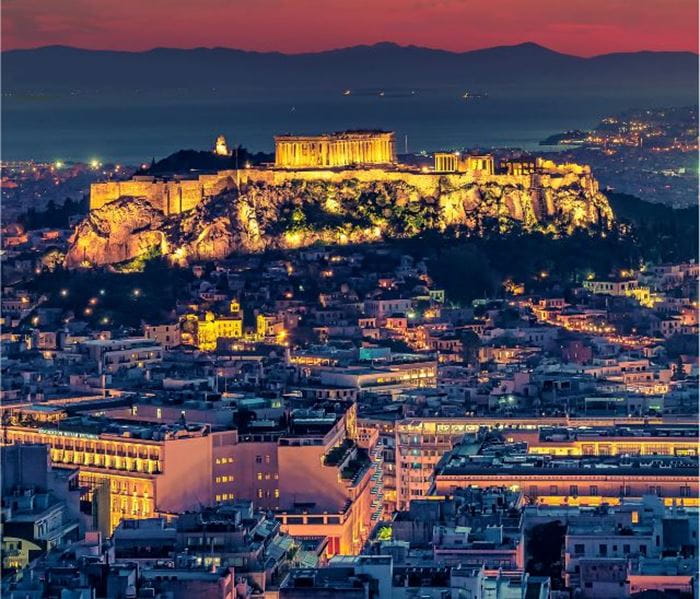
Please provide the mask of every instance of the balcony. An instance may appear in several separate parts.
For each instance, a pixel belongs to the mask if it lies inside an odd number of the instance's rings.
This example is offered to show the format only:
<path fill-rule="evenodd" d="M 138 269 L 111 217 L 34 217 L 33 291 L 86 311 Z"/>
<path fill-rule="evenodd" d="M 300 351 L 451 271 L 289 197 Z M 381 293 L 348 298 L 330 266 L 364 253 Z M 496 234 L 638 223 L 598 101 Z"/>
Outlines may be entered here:
<path fill-rule="evenodd" d="M 340 473 L 340 478 L 353 484 L 357 483 L 362 475 L 369 469 L 371 462 L 366 450 L 362 449 L 358 449 L 355 457 L 347 462 L 347 463 Z"/>
<path fill-rule="evenodd" d="M 342 443 L 329 451 L 324 458 L 324 465 L 329 466 L 337 466 L 341 465 L 353 450 L 355 447 L 354 441 L 350 439 L 345 439 Z"/>

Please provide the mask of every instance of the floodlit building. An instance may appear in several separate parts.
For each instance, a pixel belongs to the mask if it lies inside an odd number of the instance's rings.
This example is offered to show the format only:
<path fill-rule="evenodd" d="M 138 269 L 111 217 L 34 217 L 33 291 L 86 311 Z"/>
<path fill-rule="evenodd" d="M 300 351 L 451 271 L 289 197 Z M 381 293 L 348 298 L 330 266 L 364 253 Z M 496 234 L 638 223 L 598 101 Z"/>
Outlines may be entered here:
<path fill-rule="evenodd" d="M 431 494 L 435 496 L 450 496 L 456 489 L 472 486 L 506 485 L 522 490 L 531 501 L 552 505 L 594 505 L 619 503 L 623 498 L 639 498 L 648 494 L 657 495 L 670 505 L 674 503 L 691 506 L 698 505 L 697 457 L 641 456 L 623 456 L 566 458 L 515 453 L 508 455 L 467 455 L 456 450 L 446 456 L 436 469 Z"/>
<path fill-rule="evenodd" d="M 356 165 L 391 164 L 396 161 L 394 133 L 376 130 L 368 131 L 348 131 L 312 136 L 281 135 L 275 136 L 275 168 L 324 168 Z"/>
<path fill-rule="evenodd" d="M 51 464 L 56 468 L 77 469 L 79 485 L 83 491 L 81 500 L 92 506 L 90 510 L 96 526 L 108 535 L 122 518 L 150 518 L 162 513 L 173 513 L 187 510 L 210 502 L 212 478 L 212 437 L 209 427 L 204 425 L 162 424 L 113 420 L 105 421 L 99 418 L 78 416 L 47 423 L 5 426 L 2 435 L 3 443 L 20 445 L 25 444 L 42 444 L 48 446 Z"/>

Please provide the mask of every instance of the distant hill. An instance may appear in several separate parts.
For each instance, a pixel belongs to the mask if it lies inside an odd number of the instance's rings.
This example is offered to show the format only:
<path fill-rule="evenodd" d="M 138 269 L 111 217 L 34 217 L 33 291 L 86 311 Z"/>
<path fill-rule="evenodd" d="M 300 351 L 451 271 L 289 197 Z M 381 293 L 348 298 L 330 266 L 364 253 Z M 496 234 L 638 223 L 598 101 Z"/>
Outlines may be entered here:
<path fill-rule="evenodd" d="M 210 151 L 202 151 L 189 149 L 185 150 L 180 150 L 152 164 L 149 168 L 144 168 L 137 172 L 138 175 L 159 175 L 175 173 L 181 174 L 193 171 L 205 171 L 215 172 L 220 170 L 233 169 L 242 167 L 246 164 L 256 165 L 265 162 L 270 162 L 274 160 L 274 155 L 262 153 L 251 153 L 247 149 L 240 147 L 233 151 L 232 156 L 219 156 Z"/>
<path fill-rule="evenodd" d="M 632 195 L 609 191 L 605 193 L 616 217 L 630 222 L 638 226 L 642 226 L 664 222 L 698 228 L 698 206 L 677 209 L 658 203 L 651 203 Z"/>
<path fill-rule="evenodd" d="M 560 89 L 574 86 L 577 91 L 598 93 L 605 91 L 625 93 L 654 88 L 695 95 L 698 81 L 698 55 L 687 52 L 643 52 L 610 54 L 586 58 L 559 53 L 533 43 L 497 47 L 460 53 L 389 43 L 381 43 L 321 52 L 290 55 L 273 52 L 252 52 L 223 48 L 170 49 L 160 48 L 142 52 L 88 50 L 59 46 L 2 52 L 2 78 L 5 92 L 95 90 L 147 91 L 169 89 L 269 90 L 298 88 L 311 91 L 326 89 L 434 89 L 448 86 L 479 91 L 526 89 Z"/>
<path fill-rule="evenodd" d="M 613 192 L 606 192 L 609 203 L 617 219 L 631 225 L 635 241 L 646 252 L 646 259 L 658 262 L 669 261 L 685 261 L 697 258 L 699 250 L 699 206 L 676 209 L 657 203 L 650 203 L 631 195 Z"/>

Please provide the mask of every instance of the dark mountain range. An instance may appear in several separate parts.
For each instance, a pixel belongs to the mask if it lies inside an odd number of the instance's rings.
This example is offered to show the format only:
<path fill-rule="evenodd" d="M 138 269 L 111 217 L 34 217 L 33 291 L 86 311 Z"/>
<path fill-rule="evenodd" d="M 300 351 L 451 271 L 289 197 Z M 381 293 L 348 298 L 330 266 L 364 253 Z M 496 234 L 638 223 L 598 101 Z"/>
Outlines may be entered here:
<path fill-rule="evenodd" d="M 387 43 L 359 46 L 322 52 L 290 55 L 221 48 L 170 49 L 159 48 L 144 52 L 98 51 L 59 46 L 2 52 L 2 78 L 5 91 L 11 93 L 113 90 L 147 92 L 168 89 L 192 90 L 211 89 L 236 91 L 289 89 L 318 90 L 413 90 L 455 88 L 483 91 L 518 89 L 557 90 L 574 86 L 580 93 L 626 93 L 653 89 L 692 95 L 696 94 L 698 75 L 698 55 L 686 52 L 645 52 L 610 54 L 587 58 L 562 54 L 532 43 L 497 47 L 460 53 Z"/>

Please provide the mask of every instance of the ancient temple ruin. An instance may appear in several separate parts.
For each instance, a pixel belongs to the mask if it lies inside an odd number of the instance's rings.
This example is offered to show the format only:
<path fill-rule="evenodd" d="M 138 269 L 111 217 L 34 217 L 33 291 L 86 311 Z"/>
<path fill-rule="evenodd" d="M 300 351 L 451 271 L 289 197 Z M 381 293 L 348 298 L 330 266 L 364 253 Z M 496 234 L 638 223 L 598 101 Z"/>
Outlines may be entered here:
<path fill-rule="evenodd" d="M 348 131 L 311 136 L 281 135 L 275 137 L 275 168 L 327 168 L 357 165 L 384 165 L 396 163 L 394 132 L 362 130 L 360 131 Z"/>

